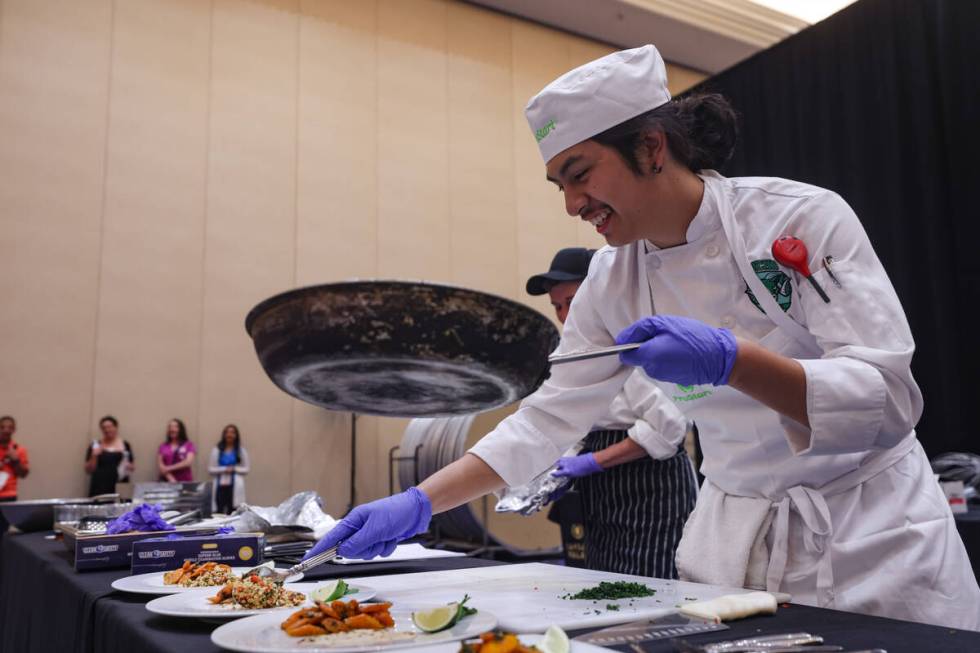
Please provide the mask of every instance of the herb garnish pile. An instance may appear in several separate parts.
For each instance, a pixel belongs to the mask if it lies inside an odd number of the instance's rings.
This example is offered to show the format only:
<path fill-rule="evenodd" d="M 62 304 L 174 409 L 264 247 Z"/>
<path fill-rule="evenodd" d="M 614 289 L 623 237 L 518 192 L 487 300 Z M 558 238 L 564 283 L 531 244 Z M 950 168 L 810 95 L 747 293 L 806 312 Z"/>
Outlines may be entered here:
<path fill-rule="evenodd" d="M 611 582 L 601 581 L 598 586 L 584 589 L 575 594 L 567 594 L 562 596 L 563 599 L 610 600 L 637 597 L 653 596 L 656 591 L 640 583 L 620 581 Z"/>

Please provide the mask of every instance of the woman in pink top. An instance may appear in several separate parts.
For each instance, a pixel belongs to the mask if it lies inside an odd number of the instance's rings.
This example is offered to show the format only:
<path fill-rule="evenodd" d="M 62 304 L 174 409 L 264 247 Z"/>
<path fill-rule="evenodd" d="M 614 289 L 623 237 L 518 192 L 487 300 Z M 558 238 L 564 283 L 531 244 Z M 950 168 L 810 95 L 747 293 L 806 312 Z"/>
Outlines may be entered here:
<path fill-rule="evenodd" d="M 165 442 L 158 448 L 158 466 L 161 481 L 178 482 L 189 482 L 193 480 L 192 466 L 195 458 L 196 450 L 192 442 L 188 440 L 184 423 L 180 419 L 174 418 L 168 422 Z"/>

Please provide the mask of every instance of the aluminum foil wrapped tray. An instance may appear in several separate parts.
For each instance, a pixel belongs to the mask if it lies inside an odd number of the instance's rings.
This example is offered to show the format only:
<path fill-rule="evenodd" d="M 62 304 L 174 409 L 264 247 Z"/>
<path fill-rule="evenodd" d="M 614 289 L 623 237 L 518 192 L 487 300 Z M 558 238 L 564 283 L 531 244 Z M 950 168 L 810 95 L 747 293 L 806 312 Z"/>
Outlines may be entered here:
<path fill-rule="evenodd" d="M 555 492 L 571 483 L 571 479 L 554 477 L 552 473 L 557 467 L 557 463 L 534 478 L 527 484 L 522 486 L 505 488 L 497 493 L 498 501 L 495 507 L 495 513 L 513 512 L 525 515 L 530 515 L 540 510 L 549 503 L 549 499 Z M 577 455 L 584 445 L 582 441 L 572 446 L 564 453 L 563 457 Z"/>
<path fill-rule="evenodd" d="M 244 504 L 237 509 L 235 514 L 237 518 L 231 524 L 237 532 L 261 532 L 266 533 L 275 532 L 277 527 L 304 527 L 310 529 L 313 538 L 318 539 L 327 533 L 337 522 L 334 518 L 322 511 L 320 497 L 313 491 L 305 491 L 292 496 L 275 507 L 261 507 Z"/>

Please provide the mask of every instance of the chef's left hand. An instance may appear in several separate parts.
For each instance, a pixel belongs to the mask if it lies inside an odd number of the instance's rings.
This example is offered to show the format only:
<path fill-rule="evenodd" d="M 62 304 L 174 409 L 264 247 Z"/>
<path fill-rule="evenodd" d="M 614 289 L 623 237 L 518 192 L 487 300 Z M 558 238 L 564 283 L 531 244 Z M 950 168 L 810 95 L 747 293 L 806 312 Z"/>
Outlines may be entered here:
<path fill-rule="evenodd" d="M 577 478 L 604 471 L 604 468 L 597 462 L 593 453 L 589 452 L 587 453 L 574 456 L 563 457 L 559 459 L 556 469 L 552 472 L 552 476 L 558 477 Z"/>
<path fill-rule="evenodd" d="M 616 338 L 616 344 L 644 342 L 638 349 L 621 353 L 620 358 L 624 364 L 642 367 L 648 376 L 655 379 L 685 385 L 699 385 L 704 384 L 723 385 L 727 384 L 737 353 L 737 345 L 735 337 L 729 329 L 715 328 L 691 318 L 665 315 L 645 317 L 623 330 Z"/>

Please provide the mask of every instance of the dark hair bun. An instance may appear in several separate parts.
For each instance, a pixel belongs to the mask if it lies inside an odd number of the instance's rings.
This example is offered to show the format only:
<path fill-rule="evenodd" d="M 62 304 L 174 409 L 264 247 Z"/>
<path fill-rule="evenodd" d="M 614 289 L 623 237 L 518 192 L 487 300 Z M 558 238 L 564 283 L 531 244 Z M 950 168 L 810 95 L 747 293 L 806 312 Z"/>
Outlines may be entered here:
<path fill-rule="evenodd" d="M 714 93 L 688 96 L 677 99 L 678 116 L 686 126 L 691 147 L 689 166 L 692 170 L 713 169 L 720 169 L 733 155 L 738 134 L 736 113 L 726 98 L 719 94 Z"/>

